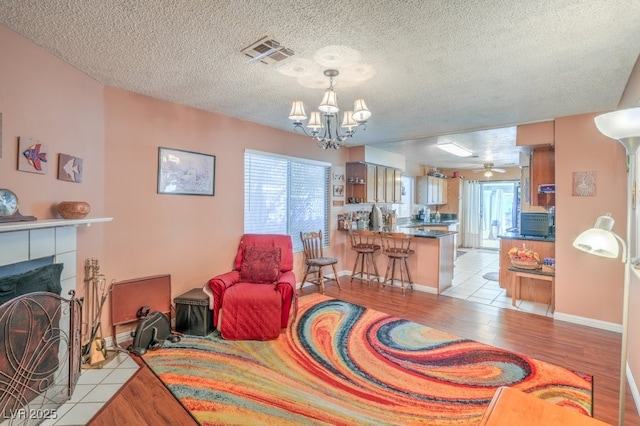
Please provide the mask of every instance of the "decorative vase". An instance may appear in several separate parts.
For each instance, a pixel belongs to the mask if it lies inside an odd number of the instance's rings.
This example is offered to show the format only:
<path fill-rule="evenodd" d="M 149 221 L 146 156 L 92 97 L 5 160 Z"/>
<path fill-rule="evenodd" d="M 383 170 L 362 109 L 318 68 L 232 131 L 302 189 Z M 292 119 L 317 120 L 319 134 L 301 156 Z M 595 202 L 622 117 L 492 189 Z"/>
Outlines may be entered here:
<path fill-rule="evenodd" d="M 82 201 L 62 201 L 57 206 L 57 212 L 62 218 L 67 219 L 81 219 L 88 215 L 90 211 L 90 204 L 86 202 Z"/>

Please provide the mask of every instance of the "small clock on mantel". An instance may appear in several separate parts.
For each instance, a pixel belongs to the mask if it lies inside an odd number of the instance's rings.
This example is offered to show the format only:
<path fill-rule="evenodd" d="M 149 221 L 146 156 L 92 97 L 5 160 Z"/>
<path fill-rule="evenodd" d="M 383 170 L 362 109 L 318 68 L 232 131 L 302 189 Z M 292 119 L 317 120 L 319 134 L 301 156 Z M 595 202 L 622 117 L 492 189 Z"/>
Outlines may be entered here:
<path fill-rule="evenodd" d="M 17 195 L 9 189 L 0 188 L 0 223 L 8 222 L 29 221 L 34 221 L 38 218 L 34 216 L 25 216 L 20 213 L 18 208 L 19 204 Z"/>

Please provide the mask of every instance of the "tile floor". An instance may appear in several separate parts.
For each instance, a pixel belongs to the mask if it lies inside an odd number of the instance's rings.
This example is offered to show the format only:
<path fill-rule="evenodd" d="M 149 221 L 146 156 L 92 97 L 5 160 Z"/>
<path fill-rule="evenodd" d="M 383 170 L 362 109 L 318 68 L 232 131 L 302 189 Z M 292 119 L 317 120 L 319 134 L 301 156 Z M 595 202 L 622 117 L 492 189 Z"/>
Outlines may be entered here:
<path fill-rule="evenodd" d="M 453 282 L 452 286 L 444 291 L 442 295 L 464 299 L 478 303 L 523 311 L 545 316 L 554 317 L 548 304 L 517 300 L 515 308 L 511 303 L 511 298 L 506 296 L 506 290 L 501 288 L 497 282 L 482 278 L 487 272 L 499 272 L 499 256 L 498 251 L 477 249 L 461 249 L 467 253 L 458 257 L 455 262 Z"/>
<path fill-rule="evenodd" d="M 71 399 L 66 403 L 57 409 L 57 418 L 46 420 L 42 425 L 85 425 L 99 410 L 127 381 L 139 368 L 136 362 L 124 353 L 118 353 L 114 359 L 99 369 L 83 369 Z"/>

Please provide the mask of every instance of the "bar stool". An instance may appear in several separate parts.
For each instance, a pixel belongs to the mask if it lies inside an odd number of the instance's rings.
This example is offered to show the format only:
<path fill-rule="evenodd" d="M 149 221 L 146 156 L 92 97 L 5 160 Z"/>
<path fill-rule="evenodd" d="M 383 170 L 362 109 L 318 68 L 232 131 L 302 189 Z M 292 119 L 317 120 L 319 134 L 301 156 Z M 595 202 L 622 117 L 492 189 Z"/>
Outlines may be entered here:
<path fill-rule="evenodd" d="M 406 273 L 409 287 L 413 290 L 413 284 L 407 262 L 407 258 L 415 253 L 410 247 L 412 236 L 402 233 L 385 233 L 381 235 L 382 241 L 382 253 L 388 257 L 388 264 L 382 284 L 384 288 L 388 280 L 393 287 L 395 279 L 396 263 L 399 263 L 400 279 L 403 294 L 405 294 L 405 284 L 404 273 Z M 389 275 L 390 270 L 391 274 Z"/>
<path fill-rule="evenodd" d="M 374 258 L 375 251 L 382 249 L 380 245 L 376 243 L 377 233 L 372 231 L 364 230 L 353 230 L 350 232 L 351 240 L 351 248 L 357 253 L 351 277 L 351 283 L 356 275 L 360 275 L 360 279 L 364 280 L 364 273 L 367 277 L 366 281 L 370 287 L 371 282 L 371 272 L 375 272 L 375 279 L 379 282 L 380 278 Z M 360 261 L 360 269 L 357 273 L 358 264 Z"/>

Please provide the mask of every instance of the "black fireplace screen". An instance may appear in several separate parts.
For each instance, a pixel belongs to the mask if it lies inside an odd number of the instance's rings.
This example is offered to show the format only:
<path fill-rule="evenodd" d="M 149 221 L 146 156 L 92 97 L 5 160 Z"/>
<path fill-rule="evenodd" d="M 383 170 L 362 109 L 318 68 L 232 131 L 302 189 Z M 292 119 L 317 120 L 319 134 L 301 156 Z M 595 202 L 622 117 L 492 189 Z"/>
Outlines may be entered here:
<path fill-rule="evenodd" d="M 80 331 L 81 315 L 79 302 L 75 299 L 68 300 L 49 292 L 33 292 L 15 298 L 0 306 L 0 412 L 2 416 L 0 423 L 5 422 L 12 425 L 27 425 L 38 424 L 45 420 L 57 418 L 57 409 L 70 398 L 80 373 Z"/>

